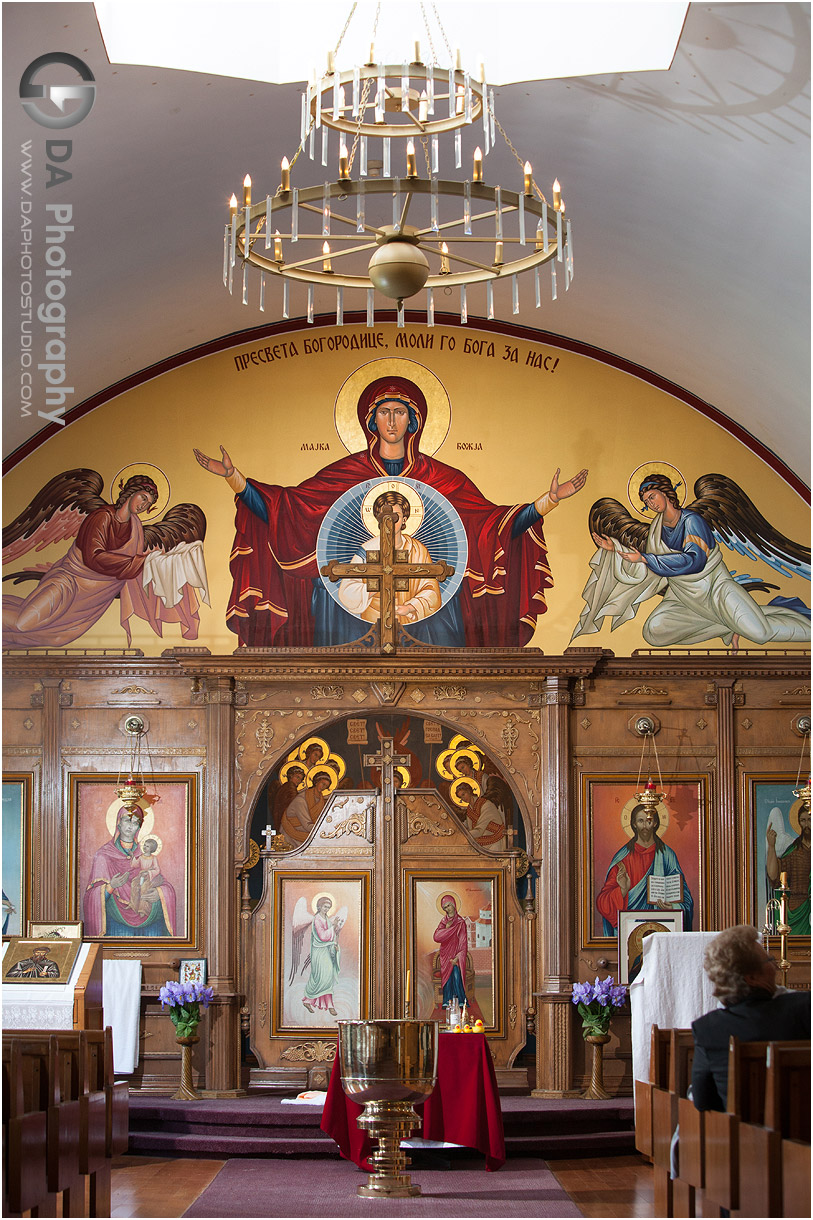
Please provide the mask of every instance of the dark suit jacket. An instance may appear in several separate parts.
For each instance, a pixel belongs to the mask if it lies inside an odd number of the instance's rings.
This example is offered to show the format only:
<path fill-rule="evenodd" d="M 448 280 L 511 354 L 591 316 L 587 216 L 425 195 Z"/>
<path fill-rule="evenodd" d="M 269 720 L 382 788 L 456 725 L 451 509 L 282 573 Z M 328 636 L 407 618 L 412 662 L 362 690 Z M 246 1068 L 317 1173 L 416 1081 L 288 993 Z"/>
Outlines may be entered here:
<path fill-rule="evenodd" d="M 742 1041 L 774 1041 L 811 1039 L 811 992 L 788 992 L 772 996 L 765 990 L 755 989 L 750 997 L 739 1003 L 710 1012 L 691 1023 L 695 1044 L 692 1077 L 692 1095 L 695 1106 L 700 1110 L 726 1110 L 729 1038 L 733 1035 Z"/>

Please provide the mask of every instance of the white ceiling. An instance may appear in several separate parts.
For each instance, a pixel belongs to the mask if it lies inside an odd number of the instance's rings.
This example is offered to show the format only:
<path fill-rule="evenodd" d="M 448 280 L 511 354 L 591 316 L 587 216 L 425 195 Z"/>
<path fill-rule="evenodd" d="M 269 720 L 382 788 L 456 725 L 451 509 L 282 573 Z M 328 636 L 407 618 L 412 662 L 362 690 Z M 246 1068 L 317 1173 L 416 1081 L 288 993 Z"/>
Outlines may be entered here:
<path fill-rule="evenodd" d="M 810 201 L 809 195 L 810 11 L 806 3 L 691 4 L 673 65 L 667 71 L 526 82 L 496 90 L 497 113 L 520 154 L 531 160 L 539 181 L 561 178 L 573 224 L 577 274 L 568 294 L 535 310 L 532 288 L 522 289 L 520 316 L 513 316 L 507 284 L 494 290 L 497 317 L 592 344 L 657 372 L 738 421 L 809 483 Z M 220 336 L 274 320 L 228 296 L 221 283 L 220 247 L 228 197 L 249 171 L 258 197 L 276 187 L 279 163 L 298 143 L 300 88 L 169 69 L 109 65 L 91 4 L 4 3 L 4 455 L 9 455 L 44 422 L 21 416 L 19 338 L 20 147 L 32 140 L 35 301 L 42 299 L 44 206 L 52 200 L 73 204 L 74 231 L 65 241 L 71 276 L 68 295 L 67 370 L 75 405 L 149 365 Z M 91 115 L 67 133 L 72 142 L 70 183 L 46 193 L 45 140 L 55 137 L 24 114 L 18 98 L 19 79 L 30 61 L 48 51 L 69 51 L 87 62 L 99 89 Z M 501 145 L 488 161 L 488 179 L 512 185 L 518 171 L 511 151 Z M 470 323 L 485 305 L 469 290 Z M 329 311 L 334 301 L 317 296 L 317 310 Z M 492 12 L 499 21 L 502 5 L 481 4 Z M 299 0 L 296 13 L 307 14 L 307 0 Z M 37 325 L 34 348 L 45 339 Z M 307 165 L 317 183 L 321 168 Z"/>

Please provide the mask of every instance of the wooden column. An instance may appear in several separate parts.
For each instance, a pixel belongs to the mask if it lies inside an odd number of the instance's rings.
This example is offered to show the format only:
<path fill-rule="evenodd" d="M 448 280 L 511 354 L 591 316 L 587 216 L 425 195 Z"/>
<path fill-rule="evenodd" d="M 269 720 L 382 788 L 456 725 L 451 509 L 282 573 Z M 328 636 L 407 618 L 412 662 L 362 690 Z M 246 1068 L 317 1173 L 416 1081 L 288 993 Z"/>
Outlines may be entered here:
<path fill-rule="evenodd" d="M 44 676 L 40 679 L 42 687 L 42 758 L 41 789 L 38 802 L 37 831 L 33 838 L 33 862 L 31 908 L 32 916 L 38 920 L 53 921 L 67 919 L 69 896 L 67 890 L 66 863 L 69 857 L 66 796 L 64 792 L 61 759 L 61 678 Z"/>
<path fill-rule="evenodd" d="M 207 681 L 207 764 L 202 806 L 198 821 L 202 874 L 198 890 L 203 929 L 203 950 L 208 960 L 208 981 L 215 989 L 215 998 L 208 1015 L 208 1053 L 206 1065 L 206 1093 L 218 1096 L 234 1095 L 240 1092 L 240 1037 L 239 996 L 236 991 L 237 951 L 236 939 L 239 920 L 239 889 L 234 869 L 233 796 L 233 770 L 234 748 L 233 711 L 234 694 L 231 678 L 210 677 Z"/>
<path fill-rule="evenodd" d="M 570 823 L 569 744 L 568 716 L 571 698 L 567 679 L 556 675 L 545 678 L 541 720 L 541 809 L 542 855 L 537 895 L 538 935 L 537 977 L 540 982 L 537 1009 L 536 1087 L 533 1096 L 563 1096 L 572 1090 L 571 1042 L 573 1029 L 570 967 L 573 943 L 572 921 L 574 917 L 568 828 Z"/>
<path fill-rule="evenodd" d="M 725 884 L 715 886 L 712 893 L 709 926 L 722 929 L 737 923 L 739 918 L 737 908 L 738 904 L 737 885 L 730 882 L 736 877 L 736 771 L 734 709 L 742 704 L 742 695 L 735 691 L 735 680 L 717 680 L 713 693 L 717 711 L 717 767 L 715 800 L 717 808 L 716 832 L 713 843 L 710 875 L 727 880 Z"/>

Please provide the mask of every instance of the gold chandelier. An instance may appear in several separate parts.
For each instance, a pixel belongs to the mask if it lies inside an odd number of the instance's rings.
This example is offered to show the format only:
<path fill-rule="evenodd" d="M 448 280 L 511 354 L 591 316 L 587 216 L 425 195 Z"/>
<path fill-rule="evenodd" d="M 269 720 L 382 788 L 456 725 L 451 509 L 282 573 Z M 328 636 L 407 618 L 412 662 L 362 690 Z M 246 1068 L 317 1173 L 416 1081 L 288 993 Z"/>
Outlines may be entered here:
<path fill-rule="evenodd" d="M 290 317 L 290 283 L 307 285 L 307 322 L 313 322 L 315 286 L 336 288 L 336 325 L 343 325 L 345 290 L 366 292 L 366 325 L 374 326 L 375 290 L 397 304 L 397 325 L 404 325 L 404 302 L 426 288 L 426 325 L 434 325 L 435 289 L 459 287 L 461 323 L 468 320 L 468 286 L 486 284 L 486 317 L 494 318 L 494 283 L 509 280 L 514 314 L 519 312 L 519 276 L 533 270 L 536 307 L 542 306 L 542 268 L 549 263 L 552 299 L 574 278 L 572 229 L 558 180 L 553 183 L 550 203 L 535 181 L 531 164 L 521 159 L 496 116 L 493 89 L 488 87 L 483 63 L 475 75 L 463 69 L 459 51 L 454 58 L 436 12 L 451 66 L 439 67 L 426 11 L 421 7 L 432 53 L 430 63 L 423 63 L 418 41 L 411 61 L 396 65 L 376 63 L 374 38 L 381 4 L 376 11 L 368 62 L 340 71 L 335 59 L 356 7 L 354 3 L 335 49 L 328 53 L 326 74 L 312 78 L 302 96 L 299 146 L 290 162 L 283 158 L 277 191 L 254 203 L 250 176 L 244 179 L 241 204 L 233 193 L 223 243 L 223 282 L 233 294 L 235 279 L 242 276 L 242 304 L 248 304 L 248 267 L 259 270 L 259 309 L 265 311 L 267 283 L 282 281 L 282 318 Z M 521 190 L 486 183 L 483 159 L 493 150 L 498 130 L 518 161 Z M 295 184 L 297 162 L 306 156 L 325 167 L 324 182 L 311 186 Z M 471 175 L 458 179 L 440 177 L 441 164 L 463 169 L 463 133 L 479 142 L 471 155 Z"/>

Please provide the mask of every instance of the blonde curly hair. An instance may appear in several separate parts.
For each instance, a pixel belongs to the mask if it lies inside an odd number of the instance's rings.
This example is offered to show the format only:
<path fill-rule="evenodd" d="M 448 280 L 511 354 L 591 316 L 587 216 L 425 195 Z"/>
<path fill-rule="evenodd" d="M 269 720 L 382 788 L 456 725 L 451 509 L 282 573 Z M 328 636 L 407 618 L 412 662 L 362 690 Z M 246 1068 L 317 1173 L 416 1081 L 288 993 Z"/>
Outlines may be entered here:
<path fill-rule="evenodd" d="M 704 968 L 713 986 L 714 994 L 723 1005 L 729 1006 L 745 999 L 753 989 L 743 976 L 755 972 L 763 965 L 764 957 L 758 951 L 761 947 L 758 930 L 751 925 L 741 924 L 729 928 L 720 933 L 706 948 L 704 956 Z"/>

